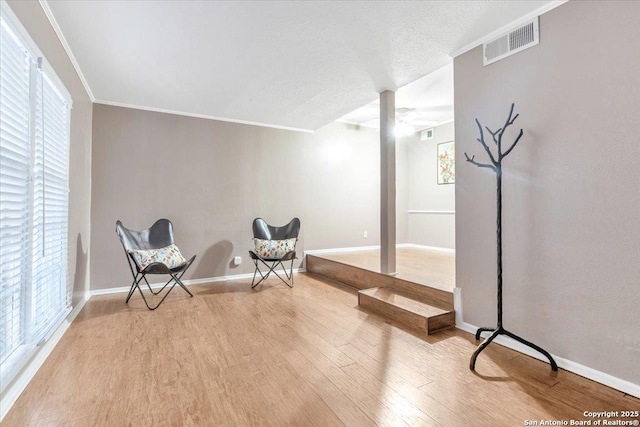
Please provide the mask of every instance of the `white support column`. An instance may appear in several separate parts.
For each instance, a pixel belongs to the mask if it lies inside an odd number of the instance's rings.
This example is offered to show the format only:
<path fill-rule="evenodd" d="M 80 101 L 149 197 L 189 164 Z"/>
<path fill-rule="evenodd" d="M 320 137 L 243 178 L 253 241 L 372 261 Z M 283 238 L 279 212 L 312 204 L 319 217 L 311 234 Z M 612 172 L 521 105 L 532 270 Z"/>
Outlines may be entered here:
<path fill-rule="evenodd" d="M 392 275 L 396 274 L 396 148 L 395 125 L 395 92 L 387 90 L 380 94 L 380 146 L 381 150 L 380 161 L 381 191 L 380 195 L 381 199 L 380 223 L 381 229 L 381 264 L 381 273 Z"/>

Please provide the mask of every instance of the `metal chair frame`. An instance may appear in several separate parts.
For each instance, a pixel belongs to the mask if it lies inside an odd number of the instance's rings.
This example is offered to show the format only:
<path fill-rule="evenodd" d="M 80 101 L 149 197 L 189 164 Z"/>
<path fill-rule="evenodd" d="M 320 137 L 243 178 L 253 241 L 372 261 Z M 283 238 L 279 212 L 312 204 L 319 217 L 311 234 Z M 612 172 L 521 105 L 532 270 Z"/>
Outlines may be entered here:
<path fill-rule="evenodd" d="M 165 300 L 177 284 L 182 288 L 192 297 L 194 296 L 180 280 L 197 256 L 192 256 L 184 265 L 171 269 L 163 263 L 155 262 L 148 265 L 143 269 L 138 265 L 132 253 L 133 250 L 144 249 L 157 249 L 168 246 L 174 243 L 173 236 L 173 227 L 169 219 L 159 219 L 149 229 L 141 231 L 128 230 L 120 221 L 116 221 L 116 231 L 123 246 L 133 279 L 131 287 L 125 302 L 128 303 L 137 288 L 145 304 L 149 310 L 156 310 Z M 147 274 L 169 275 L 170 279 L 156 292 L 152 289 L 146 277 Z M 146 284 L 151 294 L 158 295 L 164 291 L 171 283 L 172 285 L 159 302 L 154 306 L 150 305 L 141 288 L 142 280 Z"/>
<path fill-rule="evenodd" d="M 283 261 L 287 261 L 284 257 L 279 259 L 263 259 L 256 254 L 257 259 L 252 257 L 255 265 L 255 269 L 251 287 L 252 289 L 258 286 L 261 282 L 265 280 L 273 273 L 284 283 L 289 287 L 292 288 L 294 283 L 293 276 L 293 266 L 295 258 L 295 251 L 287 252 L 287 255 L 292 254 L 291 263 L 289 271 L 287 273 L 287 268 L 284 266 Z M 287 280 L 284 279 L 276 270 L 277 266 L 281 266 Z M 263 264 L 268 270 L 266 274 L 263 274 L 259 267 L 259 262 Z M 255 283 L 256 275 L 260 274 L 260 279 Z M 268 265 L 270 261 L 272 265 Z"/>
<path fill-rule="evenodd" d="M 250 256 L 254 263 L 255 268 L 251 286 L 252 290 L 269 277 L 273 273 L 284 283 L 290 288 L 294 286 L 293 266 L 296 256 L 295 245 L 294 250 L 287 252 L 282 258 L 262 258 L 253 251 L 249 251 Z M 287 224 L 283 226 L 270 226 L 263 218 L 256 218 L 253 222 L 253 237 L 266 240 L 282 240 L 296 238 L 296 244 L 300 226 L 300 219 L 294 218 Z M 280 265 L 286 280 L 276 270 Z M 268 269 L 265 275 L 260 269 L 261 264 Z M 286 267 L 283 263 L 287 261 L 291 261 L 288 272 Z M 256 278 L 259 274 L 260 278 L 256 283 Z"/>

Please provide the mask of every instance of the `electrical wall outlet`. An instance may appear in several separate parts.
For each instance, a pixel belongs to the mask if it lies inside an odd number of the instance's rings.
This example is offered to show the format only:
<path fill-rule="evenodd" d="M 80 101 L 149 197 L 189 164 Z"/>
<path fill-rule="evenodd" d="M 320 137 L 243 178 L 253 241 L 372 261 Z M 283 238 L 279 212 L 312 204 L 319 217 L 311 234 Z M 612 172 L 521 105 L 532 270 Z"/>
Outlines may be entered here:
<path fill-rule="evenodd" d="M 242 261 L 242 257 L 240 256 L 235 256 L 233 262 L 235 266 L 239 266 L 240 265 Z"/>
<path fill-rule="evenodd" d="M 364 239 L 368 238 L 368 232 L 366 231 L 364 231 L 363 236 L 363 238 L 366 238 Z"/>

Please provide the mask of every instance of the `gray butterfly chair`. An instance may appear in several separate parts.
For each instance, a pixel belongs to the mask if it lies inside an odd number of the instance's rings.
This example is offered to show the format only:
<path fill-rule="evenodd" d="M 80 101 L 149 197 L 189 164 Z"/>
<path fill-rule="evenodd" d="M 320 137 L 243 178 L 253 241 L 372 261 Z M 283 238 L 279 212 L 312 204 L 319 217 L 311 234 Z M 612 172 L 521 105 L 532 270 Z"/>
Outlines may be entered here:
<path fill-rule="evenodd" d="M 254 288 L 268 278 L 271 273 L 275 274 L 281 281 L 291 288 L 293 287 L 293 264 L 296 257 L 295 242 L 294 240 L 292 249 L 278 257 L 269 257 L 262 256 L 257 251 L 249 251 L 250 256 L 254 263 L 255 269 L 251 287 Z M 253 222 L 253 233 L 254 239 L 259 239 L 267 241 L 283 241 L 289 239 L 293 239 L 297 240 L 300 228 L 300 219 L 294 218 L 287 224 L 283 226 L 275 226 L 269 225 L 263 218 L 256 218 Z M 280 266 L 285 274 L 283 278 L 275 269 Z M 283 262 L 290 261 L 291 263 L 288 272 Z M 256 282 L 256 275 L 260 275 L 260 279 Z M 264 268 L 266 272 L 263 272 Z"/>
<path fill-rule="evenodd" d="M 126 299 L 127 304 L 136 289 L 138 289 L 148 310 L 154 310 L 158 308 L 177 284 L 181 287 L 193 298 L 193 294 L 181 283 L 181 278 L 196 258 L 195 255 L 181 265 L 171 268 L 161 262 L 153 262 L 141 268 L 134 255 L 134 251 L 164 248 L 174 244 L 173 227 L 171 222 L 167 219 L 159 219 L 149 229 L 138 231 L 127 229 L 119 219 L 116 223 L 116 231 L 124 248 L 133 279 L 130 291 Z M 150 306 L 141 288 L 141 281 L 144 281 L 151 293 L 157 295 L 164 291 L 171 283 L 172 285 L 155 306 Z M 167 275 L 171 277 L 161 289 L 154 291 L 145 277 L 149 274 L 160 275 Z"/>

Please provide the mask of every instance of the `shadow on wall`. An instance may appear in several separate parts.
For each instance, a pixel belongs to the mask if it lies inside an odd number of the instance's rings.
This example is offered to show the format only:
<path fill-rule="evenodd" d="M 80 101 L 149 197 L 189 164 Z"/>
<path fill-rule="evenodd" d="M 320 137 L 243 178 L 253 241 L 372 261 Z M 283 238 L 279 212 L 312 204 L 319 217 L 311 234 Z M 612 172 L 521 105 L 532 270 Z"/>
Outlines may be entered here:
<path fill-rule="evenodd" d="M 206 278 L 224 276 L 226 272 L 226 267 L 233 268 L 231 257 L 233 249 L 233 245 L 231 241 L 227 240 L 223 240 L 216 243 L 209 248 L 199 257 L 199 261 L 196 266 L 192 278 Z"/>
<path fill-rule="evenodd" d="M 76 241 L 76 253 L 75 270 L 73 280 L 73 299 L 72 303 L 75 304 L 76 300 L 83 298 L 86 290 L 86 277 L 88 257 L 88 251 L 85 251 L 83 245 L 81 233 L 78 233 Z"/>

